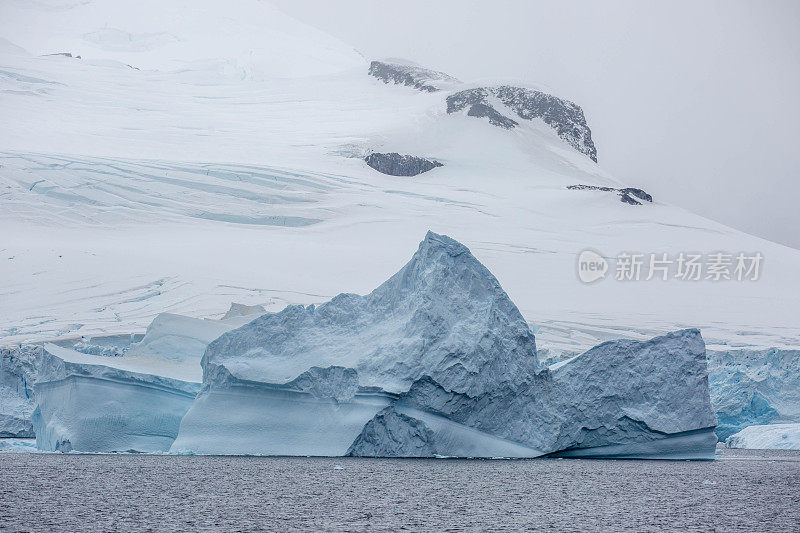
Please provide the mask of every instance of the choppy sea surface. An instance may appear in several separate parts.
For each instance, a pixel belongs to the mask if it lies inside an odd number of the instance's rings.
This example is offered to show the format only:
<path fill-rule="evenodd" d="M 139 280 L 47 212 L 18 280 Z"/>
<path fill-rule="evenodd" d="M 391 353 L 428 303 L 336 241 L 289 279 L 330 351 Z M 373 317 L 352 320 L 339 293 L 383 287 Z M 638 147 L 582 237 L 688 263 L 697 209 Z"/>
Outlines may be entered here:
<path fill-rule="evenodd" d="M 620 531 L 707 530 L 726 531 L 800 531 L 800 452 L 779 451 L 725 450 L 715 462 L 549 459 L 521 460 L 454 460 L 188 456 L 148 455 L 0 454 L 0 529 L 11 531 L 129 531 L 133 530 L 312 531 L 512 531 L 527 530 L 584 531 L 589 530 Z"/>

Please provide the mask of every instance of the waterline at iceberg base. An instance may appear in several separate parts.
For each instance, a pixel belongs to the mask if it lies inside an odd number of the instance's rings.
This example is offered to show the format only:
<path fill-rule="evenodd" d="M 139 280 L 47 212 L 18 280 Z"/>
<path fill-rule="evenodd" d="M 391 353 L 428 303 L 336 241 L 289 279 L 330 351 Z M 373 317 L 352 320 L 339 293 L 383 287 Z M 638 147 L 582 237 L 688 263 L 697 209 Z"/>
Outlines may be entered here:
<path fill-rule="evenodd" d="M 29 351 L 6 350 L 7 381 L 21 380 L 27 387 L 38 449 L 51 451 L 116 452 L 402 457 L 590 457 L 707 459 L 714 457 L 716 417 L 710 402 L 705 345 L 698 330 L 681 330 L 646 341 L 619 340 L 604 343 L 578 356 L 547 368 L 540 364 L 533 332 L 494 276 L 463 245 L 448 237 L 429 232 L 409 263 L 366 297 L 344 293 L 321 305 L 289 306 L 282 311 L 208 321 L 160 316 L 146 338 L 112 357 L 87 355 L 49 343 Z M 200 359 L 202 343 L 209 343 Z"/>
<path fill-rule="evenodd" d="M 556 367 L 540 369 L 533 333 L 494 276 L 460 243 L 430 231 L 409 263 L 366 297 L 344 293 L 319 306 L 291 306 L 278 313 L 264 315 L 211 341 L 202 359 L 203 387 L 182 422 L 171 451 L 181 453 L 412 457 L 433 456 L 503 457 L 555 456 L 708 459 L 714 457 L 716 418 L 710 402 L 704 343 L 698 330 L 683 330 L 642 342 L 624 340 L 605 343 Z"/>

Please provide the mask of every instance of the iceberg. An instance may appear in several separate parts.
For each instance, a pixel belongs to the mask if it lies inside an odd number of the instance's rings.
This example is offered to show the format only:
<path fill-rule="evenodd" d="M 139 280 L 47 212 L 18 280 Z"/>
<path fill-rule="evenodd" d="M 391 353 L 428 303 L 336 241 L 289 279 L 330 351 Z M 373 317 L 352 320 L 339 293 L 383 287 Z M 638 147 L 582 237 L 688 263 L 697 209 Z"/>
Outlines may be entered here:
<path fill-rule="evenodd" d="M 509 380 L 520 381 L 538 368 L 534 336 L 525 320 L 491 273 L 475 259 L 466 247 L 450 238 L 429 232 L 410 262 L 369 295 L 340 294 L 328 302 L 317 306 L 290 306 L 279 313 L 262 316 L 242 327 L 222 335 L 209 345 L 202 359 L 205 384 L 213 386 L 217 367 L 223 367 L 236 379 L 284 385 L 312 367 L 343 366 L 357 371 L 360 385 L 380 388 L 387 392 L 401 393 L 423 375 L 428 375 L 456 391 L 475 394 L 490 390 Z"/>
<path fill-rule="evenodd" d="M 70 450 L 94 452 L 129 451 L 167 451 L 175 438 L 180 421 L 199 390 L 202 373 L 200 361 L 207 345 L 221 334 L 249 321 L 265 312 L 264 307 L 233 304 L 222 320 L 206 320 L 165 313 L 159 314 L 148 327 L 145 336 L 127 334 L 62 340 L 42 345 L 24 345 L 0 349 L 0 438 L 37 438 L 39 448 L 47 451 Z"/>
<path fill-rule="evenodd" d="M 533 456 L 547 454 L 564 457 L 684 458 L 712 458 L 717 440 L 713 432 L 716 420 L 710 405 L 705 359 L 705 347 L 698 330 L 684 330 L 642 342 L 624 340 L 605 343 L 560 365 L 539 372 L 520 385 L 506 385 L 476 396 L 452 392 L 429 377 L 421 378 L 399 399 L 394 408 L 425 427 L 432 426 L 441 418 L 527 448 L 527 452 L 503 453 L 476 448 L 476 456 Z M 351 454 L 401 456 L 410 444 L 401 440 L 393 451 L 384 441 L 378 446 L 366 446 L 377 425 L 385 424 L 386 414 L 380 414 L 365 429 Z M 463 455 L 464 441 L 453 439 L 452 429 L 446 425 L 441 432 L 435 429 L 426 435 L 426 445 L 437 455 Z M 395 429 L 391 433 L 395 436 L 405 434 Z"/>
<path fill-rule="evenodd" d="M 605 343 L 555 367 L 540 369 L 534 335 L 495 277 L 463 245 L 448 237 L 429 232 L 410 261 L 396 274 L 367 296 L 342 294 L 319 306 L 291 306 L 278 313 L 261 317 L 210 342 L 202 358 L 203 388 L 183 419 L 172 452 L 294 455 L 532 457 L 545 455 L 605 457 L 714 458 L 716 417 L 710 403 L 705 345 L 698 330 L 683 330 L 642 342 L 624 340 Z"/>
<path fill-rule="evenodd" d="M 451 238 L 429 232 L 410 262 L 367 297 L 344 293 L 319 306 L 290 306 L 279 313 L 261 316 L 248 324 L 221 336 L 209 345 L 203 357 L 203 389 L 181 425 L 173 450 L 190 450 L 197 453 L 243 453 L 305 455 L 344 455 L 367 422 L 422 376 L 431 376 L 456 391 L 478 395 L 510 381 L 521 380 L 538 368 L 534 336 L 524 319 L 490 272 L 474 258 L 467 248 Z M 349 401 L 314 394 L 298 386 L 298 380 L 322 380 L 323 374 L 306 374 L 312 368 L 344 367 L 354 374 L 336 373 L 337 379 L 357 375 L 358 388 Z"/>
<path fill-rule="evenodd" d="M 32 416 L 37 448 L 44 451 L 119 452 L 152 452 L 167 451 L 176 437 L 180 422 L 200 388 L 200 384 L 100 365 L 76 363 L 68 361 L 71 350 L 47 343 L 41 351 L 42 359 L 34 387 L 36 406 Z"/>
<path fill-rule="evenodd" d="M 765 449 L 773 449 L 800 450 L 800 423 L 795 423 L 791 424 L 782 424 L 752 425 L 730 436 L 725 442 L 728 448 Z"/>
<path fill-rule="evenodd" d="M 241 314 L 222 321 L 193 318 L 169 313 L 160 313 L 148 327 L 144 338 L 130 349 L 128 355 L 129 359 L 136 358 L 152 362 L 149 366 L 142 365 L 143 369 L 149 367 L 152 373 L 159 373 L 188 381 L 200 381 L 201 377 L 200 360 L 208 344 L 222 334 L 240 325 L 236 321 L 241 319 Z M 242 308 L 232 308 L 234 313 Z"/>

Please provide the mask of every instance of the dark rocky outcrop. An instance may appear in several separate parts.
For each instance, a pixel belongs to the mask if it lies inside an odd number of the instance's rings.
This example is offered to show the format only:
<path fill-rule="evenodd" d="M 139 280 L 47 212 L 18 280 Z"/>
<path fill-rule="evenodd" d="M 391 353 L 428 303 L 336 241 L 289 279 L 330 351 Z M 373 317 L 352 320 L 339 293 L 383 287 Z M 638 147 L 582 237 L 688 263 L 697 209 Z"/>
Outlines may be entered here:
<path fill-rule="evenodd" d="M 597 152 L 591 137 L 591 133 L 582 110 L 579 106 L 569 101 L 535 90 L 503 85 L 505 86 L 467 89 L 453 94 L 447 97 L 447 113 L 454 113 L 467 109 L 467 116 L 480 117 L 487 117 L 492 125 L 510 129 L 520 124 L 505 114 L 509 111 L 526 120 L 540 118 L 547 124 L 554 129 L 560 138 L 596 162 Z M 498 110 L 490 99 L 495 98 L 504 107 L 502 112 Z"/>
<path fill-rule="evenodd" d="M 424 92 L 433 92 L 440 91 L 443 84 L 449 84 L 460 83 L 458 80 L 444 73 L 416 66 L 398 63 L 377 61 L 372 61 L 370 65 L 368 73 L 373 76 L 387 83 L 391 83 L 408 86 Z"/>
<path fill-rule="evenodd" d="M 373 153 L 364 158 L 368 166 L 384 174 L 395 176 L 414 176 L 428 171 L 434 168 L 443 166 L 441 163 L 423 158 L 409 155 L 402 155 L 398 153 Z"/>
<path fill-rule="evenodd" d="M 607 192 L 613 192 L 619 194 L 621 202 L 633 205 L 642 205 L 641 201 L 653 202 L 652 196 L 641 189 L 635 188 L 617 188 L 601 186 L 596 186 L 581 184 L 577 185 L 571 185 L 566 188 L 573 190 L 593 190 Z"/>
<path fill-rule="evenodd" d="M 493 107 L 488 102 L 489 93 L 487 89 L 481 88 L 475 88 L 458 92 L 447 97 L 447 112 L 450 114 L 467 109 L 467 115 L 480 118 L 485 117 L 489 119 L 490 124 L 508 129 L 518 126 L 517 122 L 501 114 Z"/>
<path fill-rule="evenodd" d="M 557 132 L 558 136 L 579 151 L 589 156 L 593 161 L 597 162 L 597 152 L 591 137 L 591 133 L 582 110 L 579 106 L 569 101 L 538 91 L 517 87 L 501 86 L 493 90 L 494 95 L 511 109 L 521 118 L 528 120 L 540 118 Z"/>
<path fill-rule="evenodd" d="M 43 57 L 54 56 L 61 56 L 69 58 L 81 59 L 80 55 L 73 56 L 72 53 L 68 52 L 61 52 L 57 53 L 45 54 L 44 55 Z"/>

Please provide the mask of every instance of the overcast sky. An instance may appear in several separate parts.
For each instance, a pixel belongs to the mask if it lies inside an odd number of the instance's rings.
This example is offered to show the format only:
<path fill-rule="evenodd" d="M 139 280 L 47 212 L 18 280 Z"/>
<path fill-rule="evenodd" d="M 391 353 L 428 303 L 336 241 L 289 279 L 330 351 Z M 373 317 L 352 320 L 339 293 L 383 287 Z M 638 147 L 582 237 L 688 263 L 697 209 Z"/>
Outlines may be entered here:
<path fill-rule="evenodd" d="M 513 78 L 549 87 L 556 95 L 569 98 L 583 107 L 593 133 L 600 163 L 628 185 L 641 187 L 661 199 L 754 234 L 800 248 L 800 11 L 800 1 L 670 1 L 566 2 L 439 0 L 378 1 L 374 0 L 274 0 L 286 12 L 353 45 L 369 58 L 402 57 L 469 81 L 486 78 Z"/>

